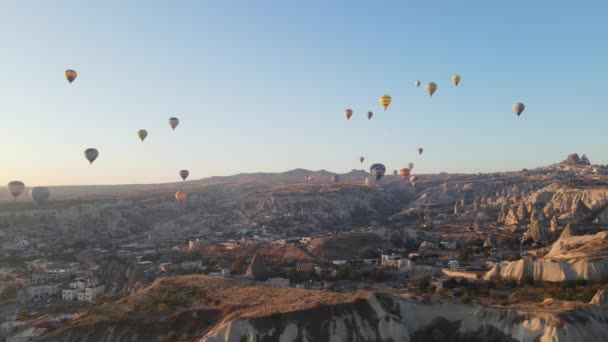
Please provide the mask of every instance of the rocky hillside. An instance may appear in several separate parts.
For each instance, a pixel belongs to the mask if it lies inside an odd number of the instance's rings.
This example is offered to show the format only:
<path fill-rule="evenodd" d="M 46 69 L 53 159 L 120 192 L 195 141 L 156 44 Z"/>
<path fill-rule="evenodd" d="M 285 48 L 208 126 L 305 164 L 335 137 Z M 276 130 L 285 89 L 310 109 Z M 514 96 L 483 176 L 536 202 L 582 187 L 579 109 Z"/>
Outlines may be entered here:
<path fill-rule="evenodd" d="M 574 303 L 549 300 L 537 306 L 515 307 L 484 307 L 437 300 L 426 303 L 413 299 L 397 297 L 387 294 L 364 292 L 343 294 L 324 291 L 266 287 L 262 285 L 246 285 L 204 276 L 183 276 L 161 279 L 151 286 L 117 302 L 100 305 L 62 329 L 46 335 L 42 341 L 131 341 L 136 340 L 259 341 L 423 341 L 426 335 L 439 332 L 450 336 L 466 338 L 470 340 L 486 340 L 489 336 L 497 340 L 544 341 L 579 341 L 587 339 L 602 340 L 608 339 L 605 322 L 608 318 L 608 295 L 601 290 L 589 304 Z"/>

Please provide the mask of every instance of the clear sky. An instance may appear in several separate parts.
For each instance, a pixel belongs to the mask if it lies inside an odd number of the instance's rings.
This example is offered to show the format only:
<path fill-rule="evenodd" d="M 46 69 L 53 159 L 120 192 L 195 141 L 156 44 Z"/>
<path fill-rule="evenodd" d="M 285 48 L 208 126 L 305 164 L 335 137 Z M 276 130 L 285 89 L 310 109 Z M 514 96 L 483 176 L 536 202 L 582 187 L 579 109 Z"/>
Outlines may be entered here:
<path fill-rule="evenodd" d="M 415 173 L 496 171 L 530 168 L 563 160 L 568 153 L 586 153 L 593 163 L 608 163 L 607 107 L 608 53 L 608 4 L 604 1 L 337 1 L 5 1 L 0 8 L 0 183 L 19 179 L 30 185 L 145 183 L 177 181 L 179 169 L 190 169 L 192 179 L 245 172 L 284 171 L 298 167 L 344 172 L 361 167 L 357 159 L 363 154 L 369 162 L 383 162 L 390 171 L 414 161 Z M 438 90 L 432 98 L 414 86 L 415 80 L 437 82 Z M 82 155 L 86 147 L 99 148 L 100 158 L 91 167 Z M 78 79 L 70 86 L 62 74 L 67 67 L 79 71 Z M 385 113 L 376 99 L 386 92 L 394 99 Z M 527 108 L 519 119 L 510 109 L 514 102 L 524 102 Z M 182 122 L 173 133 L 166 120 L 174 115 Z M 149 130 L 149 138 L 142 144 L 135 133 L 141 128 Z M 455 88 L 449 81 L 454 72 L 462 76 L 461 84 Z M 342 112 L 347 106 L 354 109 L 354 116 L 347 122 Z M 363 116 L 368 109 L 376 113 L 370 122 Z M 418 146 L 426 148 L 422 156 L 416 155 Z"/>

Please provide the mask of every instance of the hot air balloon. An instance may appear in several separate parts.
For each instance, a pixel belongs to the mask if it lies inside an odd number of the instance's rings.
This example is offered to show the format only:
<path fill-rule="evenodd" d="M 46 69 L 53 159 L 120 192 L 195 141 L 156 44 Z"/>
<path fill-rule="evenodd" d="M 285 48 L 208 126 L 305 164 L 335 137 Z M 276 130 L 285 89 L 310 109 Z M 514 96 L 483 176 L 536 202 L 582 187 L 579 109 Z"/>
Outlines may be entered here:
<path fill-rule="evenodd" d="M 415 82 L 416 87 L 419 87 L 421 84 L 422 83 L 418 80 L 416 81 Z"/>
<path fill-rule="evenodd" d="M 175 117 L 171 117 L 169 120 L 169 123 L 172 129 L 175 130 L 175 129 L 179 124 L 179 119 Z"/>
<path fill-rule="evenodd" d="M 390 105 L 391 101 L 391 96 L 390 96 L 386 94 L 379 97 L 379 102 L 385 110 L 386 110 L 389 105 Z"/>
<path fill-rule="evenodd" d="M 187 179 L 189 175 L 189 171 L 187 170 L 180 170 L 179 175 L 180 173 L 180 177 L 184 180 L 186 180 Z"/>
<path fill-rule="evenodd" d="M 460 75 L 453 75 L 451 79 L 455 86 L 457 86 L 461 80 L 461 79 Z"/>
<path fill-rule="evenodd" d="M 84 152 L 85 157 L 90 163 L 91 164 L 98 158 L 99 154 L 98 150 L 94 148 L 87 148 Z"/>
<path fill-rule="evenodd" d="M 406 168 L 401 168 L 403 169 L 400 169 L 399 173 L 403 180 L 407 179 L 410 174 L 410 169 Z"/>
<path fill-rule="evenodd" d="M 418 177 L 416 176 L 411 176 L 409 179 L 410 183 L 414 186 L 416 186 L 416 181 L 417 183 Z"/>
<path fill-rule="evenodd" d="M 70 84 L 77 78 L 77 72 L 73 70 L 69 69 L 65 71 L 65 76 L 67 80 L 68 80 Z"/>
<path fill-rule="evenodd" d="M 436 92 L 437 88 L 437 84 L 433 82 L 430 82 L 426 84 L 425 87 L 426 92 L 431 96 Z"/>
<path fill-rule="evenodd" d="M 513 111 L 517 114 L 518 118 L 524 110 L 525 109 L 525 105 L 522 103 L 514 103 L 512 107 Z"/>
<path fill-rule="evenodd" d="M 186 193 L 181 191 L 179 191 L 175 193 L 175 197 L 176 201 L 181 203 L 185 201 L 187 198 L 188 197 Z"/>
<path fill-rule="evenodd" d="M 345 109 L 344 111 L 345 117 L 346 115 L 347 120 L 349 120 L 353 114 L 353 113 L 352 109 L 348 108 L 349 109 Z"/>
<path fill-rule="evenodd" d="M 418 152 L 420 156 L 423 152 L 423 148 L 418 148 Z"/>
<path fill-rule="evenodd" d="M 30 195 L 33 200 L 37 206 L 40 206 L 47 202 L 50 196 L 50 192 L 48 188 L 46 187 L 34 187 L 30 189 Z"/>
<path fill-rule="evenodd" d="M 383 164 L 375 163 L 377 164 L 373 164 L 370 168 L 370 172 L 373 177 L 378 181 L 382 178 L 385 173 L 386 169 L 386 168 Z"/>
<path fill-rule="evenodd" d="M 10 181 L 7 186 L 8 190 L 12 195 L 15 199 L 20 196 L 23 192 L 25 188 L 25 186 L 23 182 L 19 181 Z"/>
<path fill-rule="evenodd" d="M 339 175 L 332 175 L 331 180 L 332 178 L 332 182 L 335 184 L 338 184 L 340 180 L 340 179 Z"/>
<path fill-rule="evenodd" d="M 372 111 L 368 111 L 367 114 L 368 121 L 369 119 L 370 121 L 373 115 L 373 112 Z"/>
<path fill-rule="evenodd" d="M 410 171 L 413 169 L 414 165 L 414 163 L 410 163 L 412 162 L 408 163 L 408 169 L 410 169 Z"/>
<path fill-rule="evenodd" d="M 373 187 L 377 185 L 378 183 L 378 181 L 373 177 L 366 177 L 364 181 L 365 185 L 369 187 Z"/>
<path fill-rule="evenodd" d="M 364 163 L 362 162 L 366 159 L 363 157 L 364 156 L 360 157 L 360 163 Z"/>
<path fill-rule="evenodd" d="M 141 141 L 143 142 L 146 138 L 148 136 L 148 132 L 144 129 L 141 129 L 138 131 L 138 135 Z"/>

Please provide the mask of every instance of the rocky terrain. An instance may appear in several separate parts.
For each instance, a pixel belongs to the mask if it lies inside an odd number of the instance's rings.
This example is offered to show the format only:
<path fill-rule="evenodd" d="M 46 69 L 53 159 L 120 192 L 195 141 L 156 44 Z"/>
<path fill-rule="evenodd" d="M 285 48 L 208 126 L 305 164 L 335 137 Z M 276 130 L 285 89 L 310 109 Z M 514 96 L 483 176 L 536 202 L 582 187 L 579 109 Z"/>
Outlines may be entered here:
<path fill-rule="evenodd" d="M 466 305 L 446 300 L 433 300 L 429 302 L 382 293 L 360 292 L 341 294 L 324 291 L 274 288 L 257 285 L 238 285 L 230 281 L 220 280 L 205 276 L 182 276 L 159 280 L 151 286 L 117 302 L 99 305 L 94 311 L 83 315 L 68 326 L 45 336 L 44 341 L 125 341 L 140 340 L 257 341 L 402 341 L 421 340 L 426 332 L 436 329 L 447 336 L 459 336 L 482 341 L 491 336 L 497 340 L 542 341 L 581 341 L 587 339 L 608 339 L 608 330 L 604 329 L 607 317 L 608 294 L 602 290 L 587 304 L 548 300 L 539 305 L 507 308 Z"/>
<path fill-rule="evenodd" d="M 426 341 L 431 334 L 472 340 L 575 341 L 591 338 L 608 339 L 606 295 L 601 289 L 591 302 L 558 300 L 544 292 L 537 301 L 522 301 L 516 298 L 525 283 L 575 284 L 568 298 L 576 298 L 576 291 L 605 288 L 608 271 L 608 167 L 592 164 L 586 156 L 571 155 L 561 162 L 536 169 L 486 174 L 452 174 L 420 175 L 416 186 L 388 174 L 379 184 L 365 185 L 366 172 L 356 170 L 342 175 L 340 184 L 331 183 L 332 172 L 299 169 L 277 174 L 246 174 L 164 185 L 58 188 L 55 199 L 40 209 L 23 200 L 3 204 L 0 208 L 0 242 L 26 237 L 47 255 L 85 241 L 89 244 L 78 256 L 79 261 L 86 261 L 91 250 L 117 250 L 127 243 L 151 244 L 168 254 L 177 250 L 196 252 L 217 271 L 228 267 L 237 257 L 243 263 L 259 253 L 280 272 L 301 262 L 329 265 L 331 261 L 362 258 L 364 249 L 380 257 L 380 251 L 399 252 L 406 260 L 408 276 L 433 275 L 434 296 L 413 295 L 408 289 L 397 290 L 398 280 L 391 280 L 394 286 L 376 287 L 367 278 L 361 286 L 336 291 L 270 287 L 244 280 L 232 281 L 203 276 L 162 277 L 145 289 L 141 269 L 114 263 L 107 287 L 114 293 L 129 296 L 97 306 L 66 327 L 48 335 L 45 340 L 76 341 L 186 340 L 215 341 L 371 341 Z M 501 293 L 486 294 L 475 299 L 457 294 L 465 285 L 439 289 L 448 277 L 501 285 Z M 186 190 L 190 196 L 185 203 L 177 203 L 172 196 L 175 190 Z M 464 264 L 453 270 L 440 271 L 446 261 L 459 260 Z M 299 241 L 302 236 L 310 239 L 306 246 L 285 240 Z M 476 273 L 462 268 L 472 266 L 474 258 L 478 265 Z M 54 241 L 45 251 L 40 241 Z M 398 279 L 399 274 L 391 273 L 391 279 Z M 193 240 L 195 247 L 185 248 Z"/>

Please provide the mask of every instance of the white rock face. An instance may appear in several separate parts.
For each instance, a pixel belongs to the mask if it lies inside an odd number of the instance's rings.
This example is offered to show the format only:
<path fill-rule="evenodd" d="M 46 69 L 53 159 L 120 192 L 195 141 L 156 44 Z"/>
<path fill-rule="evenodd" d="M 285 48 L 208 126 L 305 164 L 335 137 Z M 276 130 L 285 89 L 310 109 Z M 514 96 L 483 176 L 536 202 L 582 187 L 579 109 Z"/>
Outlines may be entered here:
<path fill-rule="evenodd" d="M 459 333 L 474 333 L 493 328 L 500 333 L 520 341 L 599 341 L 608 340 L 608 328 L 604 322 L 608 315 L 606 308 L 606 294 L 599 292 L 589 304 L 582 304 L 572 309 L 539 311 L 535 313 L 533 308 L 524 312 L 510 308 L 485 307 L 448 302 L 436 304 L 424 304 L 415 300 L 390 297 L 384 295 L 372 296 L 360 303 L 348 305 L 340 312 L 325 318 L 322 322 L 314 322 L 314 310 L 328 312 L 329 308 L 315 308 L 302 314 L 309 314 L 310 320 L 297 321 L 287 313 L 281 315 L 282 322 L 273 323 L 271 317 L 249 318 L 239 318 L 219 324 L 199 340 L 203 342 L 221 342 L 259 341 L 265 337 L 277 341 L 294 341 L 299 337 L 303 341 L 410 341 L 412 334 L 434 323 L 439 317 L 452 322 L 460 321 Z M 265 320 L 265 325 L 263 329 L 259 326 L 259 320 Z M 315 323 L 322 324 L 325 328 L 317 327 Z"/>
<path fill-rule="evenodd" d="M 608 259 L 595 261 L 588 261 L 582 260 L 574 263 L 562 262 L 556 262 L 545 260 L 536 261 L 520 260 L 512 262 L 500 270 L 501 277 L 519 280 L 525 275 L 533 276 L 535 281 L 559 282 L 582 279 L 589 280 L 595 279 L 601 274 L 606 274 L 608 271 Z"/>

